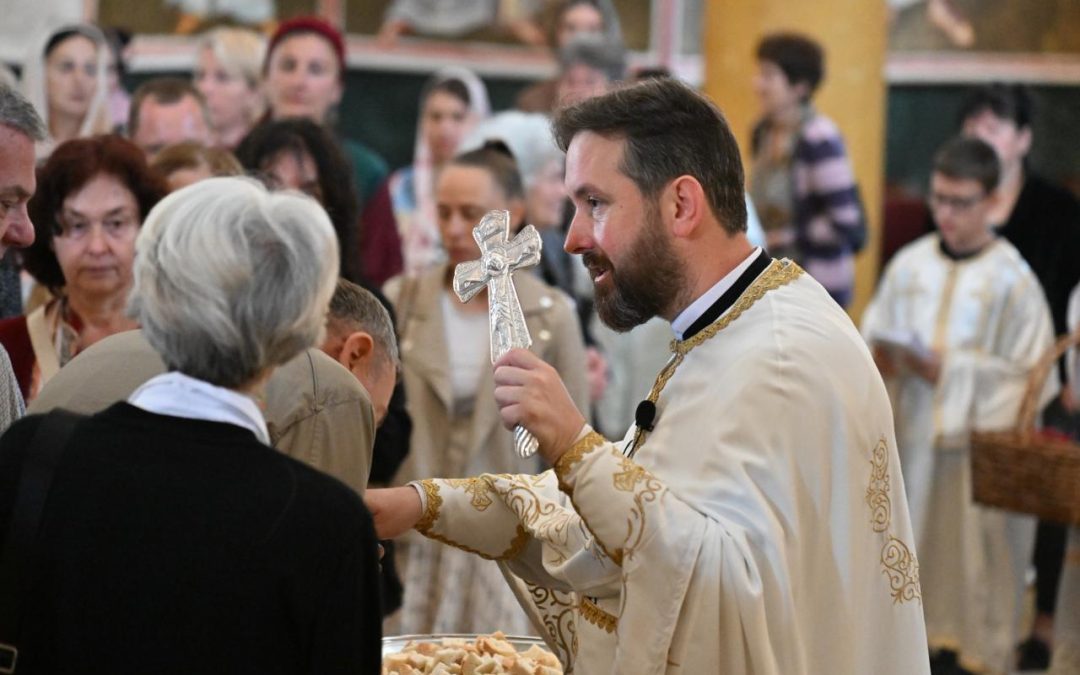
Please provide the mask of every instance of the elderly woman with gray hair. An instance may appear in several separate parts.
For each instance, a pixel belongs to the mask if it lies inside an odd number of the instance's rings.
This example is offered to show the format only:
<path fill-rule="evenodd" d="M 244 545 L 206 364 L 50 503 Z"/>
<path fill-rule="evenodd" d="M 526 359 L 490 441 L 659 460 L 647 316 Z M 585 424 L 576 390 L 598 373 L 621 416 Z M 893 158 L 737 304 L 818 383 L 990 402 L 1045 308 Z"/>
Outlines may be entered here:
<path fill-rule="evenodd" d="M 20 672 L 143 672 L 378 673 L 380 660 L 377 544 L 369 515 L 354 492 L 339 482 L 267 447 L 268 431 L 257 401 L 272 369 L 321 340 L 338 270 L 336 237 L 326 214 L 314 201 L 292 193 L 272 194 L 245 178 L 211 178 L 174 193 L 154 207 L 139 235 L 129 311 L 171 371 L 148 381 L 128 399 L 86 419 L 57 413 L 23 419 L 0 438 L 0 530 L 9 556 L 13 542 L 37 542 L 15 553 L 14 575 L 0 575 L 0 595 L 18 598 L 18 629 L 0 639 L 17 647 Z"/>

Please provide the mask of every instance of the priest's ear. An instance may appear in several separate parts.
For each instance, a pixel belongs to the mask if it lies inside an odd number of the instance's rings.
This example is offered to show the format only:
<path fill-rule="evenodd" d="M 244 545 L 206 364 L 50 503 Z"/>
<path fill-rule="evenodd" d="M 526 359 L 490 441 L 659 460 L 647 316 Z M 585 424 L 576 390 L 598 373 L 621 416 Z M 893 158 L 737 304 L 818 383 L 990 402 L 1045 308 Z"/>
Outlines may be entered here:
<path fill-rule="evenodd" d="M 689 175 L 682 175 L 675 179 L 663 190 L 658 198 L 661 216 L 672 235 L 678 238 L 690 238 L 697 232 L 703 222 L 713 218 L 703 187 L 697 179 Z"/>

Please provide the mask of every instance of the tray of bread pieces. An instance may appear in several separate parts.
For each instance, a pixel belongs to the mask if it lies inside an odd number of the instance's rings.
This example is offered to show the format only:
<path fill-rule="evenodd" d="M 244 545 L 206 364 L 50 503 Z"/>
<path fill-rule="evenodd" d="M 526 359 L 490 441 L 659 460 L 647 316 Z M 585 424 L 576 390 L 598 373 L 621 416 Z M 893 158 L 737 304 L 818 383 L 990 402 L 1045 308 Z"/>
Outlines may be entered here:
<path fill-rule="evenodd" d="M 563 671 L 557 659 L 547 648 L 540 637 L 509 636 L 497 631 L 491 634 L 443 634 L 391 636 L 383 638 L 383 675 L 562 675 Z"/>

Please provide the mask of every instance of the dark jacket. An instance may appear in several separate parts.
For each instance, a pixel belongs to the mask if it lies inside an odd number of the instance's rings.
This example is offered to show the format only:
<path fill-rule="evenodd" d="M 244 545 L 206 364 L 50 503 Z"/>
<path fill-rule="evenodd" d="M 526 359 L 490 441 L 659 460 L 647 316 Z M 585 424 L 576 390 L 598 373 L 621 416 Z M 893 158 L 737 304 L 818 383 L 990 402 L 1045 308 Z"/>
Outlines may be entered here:
<path fill-rule="evenodd" d="M 19 673 L 379 673 L 381 656 L 376 539 L 371 519 L 358 496 L 345 485 L 258 442 L 252 432 L 234 425 L 153 414 L 123 402 L 80 422 L 55 473 L 41 525 L 34 577 L 19 637 Z M 15 424 L 0 440 L 0 541 L 6 534 L 24 455 L 43 417 L 33 415 Z"/>

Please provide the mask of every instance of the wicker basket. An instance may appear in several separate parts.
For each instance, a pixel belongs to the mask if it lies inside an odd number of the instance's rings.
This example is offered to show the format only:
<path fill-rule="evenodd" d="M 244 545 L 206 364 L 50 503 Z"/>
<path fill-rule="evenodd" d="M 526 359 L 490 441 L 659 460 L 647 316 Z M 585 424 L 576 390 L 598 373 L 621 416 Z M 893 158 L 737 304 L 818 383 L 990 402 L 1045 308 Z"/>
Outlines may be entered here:
<path fill-rule="evenodd" d="M 1073 334 L 1062 337 L 1042 358 L 1031 372 L 1015 429 L 1010 431 L 972 434 L 971 455 L 974 500 L 981 504 L 1034 515 L 1044 520 L 1080 525 L 1080 445 L 1036 431 L 1034 425 L 1043 384 L 1067 350 L 1080 343 L 1080 329 Z"/>

